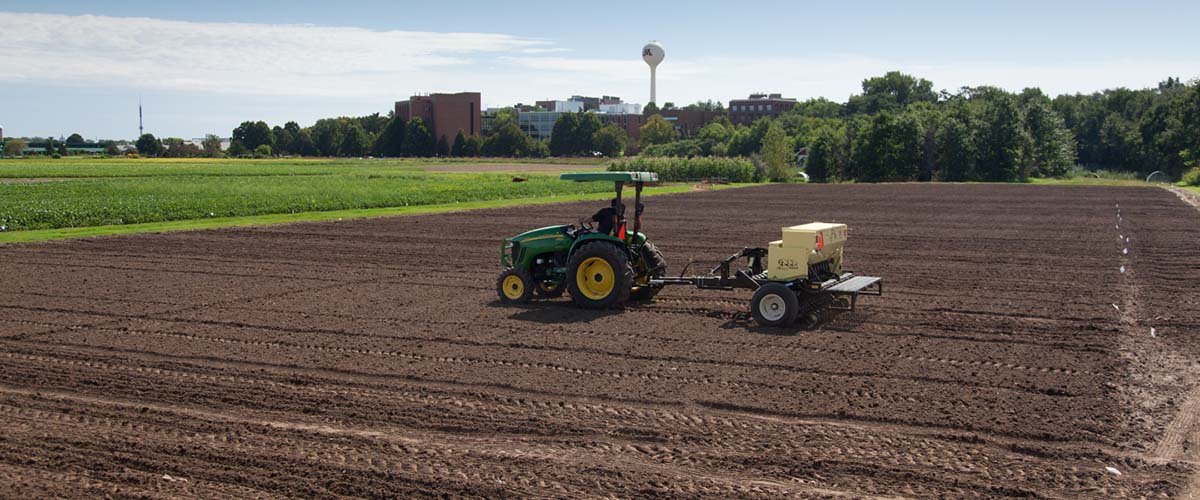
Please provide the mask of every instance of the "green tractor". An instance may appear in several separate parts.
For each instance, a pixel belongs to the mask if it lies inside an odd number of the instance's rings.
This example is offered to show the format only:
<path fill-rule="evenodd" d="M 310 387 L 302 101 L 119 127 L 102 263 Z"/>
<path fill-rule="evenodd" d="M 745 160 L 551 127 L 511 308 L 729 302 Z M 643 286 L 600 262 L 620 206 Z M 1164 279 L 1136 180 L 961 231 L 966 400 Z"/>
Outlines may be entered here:
<path fill-rule="evenodd" d="M 563 173 L 560 179 L 584 182 L 614 182 L 615 196 L 612 205 L 613 223 L 611 232 L 600 232 L 597 226 L 582 220 L 578 226 L 572 224 L 550 226 L 532 230 L 504 240 L 500 259 L 504 269 L 496 282 L 500 301 L 510 304 L 526 303 L 533 298 L 555 298 L 567 291 L 575 303 L 585 308 L 600 309 L 618 307 L 630 300 L 650 300 L 664 286 L 660 279 L 665 275 L 666 267 L 662 254 L 640 231 L 641 196 L 645 184 L 658 182 L 657 174 L 646 172 Z M 627 227 L 622 192 L 626 184 L 632 184 L 635 190 L 634 199 L 635 215 L 632 220 L 632 231 Z"/>

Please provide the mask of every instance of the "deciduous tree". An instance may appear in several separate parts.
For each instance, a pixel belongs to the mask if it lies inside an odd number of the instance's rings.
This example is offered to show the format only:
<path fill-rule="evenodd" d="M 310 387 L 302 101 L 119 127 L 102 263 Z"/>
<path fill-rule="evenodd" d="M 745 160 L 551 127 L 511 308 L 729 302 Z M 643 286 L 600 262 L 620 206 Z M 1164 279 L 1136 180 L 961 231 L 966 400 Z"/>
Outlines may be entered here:
<path fill-rule="evenodd" d="M 421 157 L 426 157 L 433 156 L 436 144 L 433 135 L 426 126 L 423 120 L 419 117 L 413 117 L 407 124 L 402 144 L 402 151 L 404 156 Z"/>
<path fill-rule="evenodd" d="M 626 132 L 621 128 L 611 123 L 602 127 L 593 134 L 591 141 L 593 148 L 602 155 L 608 157 L 617 157 L 622 155 L 625 151 L 628 139 Z"/>
<path fill-rule="evenodd" d="M 766 172 L 769 179 L 775 182 L 782 182 L 790 179 L 794 169 L 795 153 L 790 140 L 779 124 L 772 122 L 764 135 L 760 149 L 763 160 L 767 167 Z"/>
<path fill-rule="evenodd" d="M 664 144 L 672 141 L 678 138 L 678 133 L 672 124 L 658 114 L 650 116 L 645 124 L 640 127 L 639 132 L 639 145 L 642 147 L 658 144 Z"/>
<path fill-rule="evenodd" d="M 153 157 L 158 156 L 162 153 L 163 147 L 160 141 L 152 134 L 146 133 L 139 137 L 135 144 L 139 155 Z"/>
<path fill-rule="evenodd" d="M 22 155 L 28 144 L 24 139 L 11 139 L 4 142 L 3 153 L 7 156 L 18 156 Z"/>

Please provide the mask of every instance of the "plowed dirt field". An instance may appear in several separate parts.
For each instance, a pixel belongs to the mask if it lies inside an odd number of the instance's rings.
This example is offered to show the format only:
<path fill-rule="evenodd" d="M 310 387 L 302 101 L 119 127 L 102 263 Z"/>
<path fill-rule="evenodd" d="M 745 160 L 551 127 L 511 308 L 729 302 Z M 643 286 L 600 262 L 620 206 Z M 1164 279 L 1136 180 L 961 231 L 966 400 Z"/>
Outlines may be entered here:
<path fill-rule="evenodd" d="M 846 268 L 885 278 L 885 297 L 861 299 L 859 308 L 810 331 L 757 328 L 744 317 L 750 293 L 668 288 L 655 301 L 618 312 L 579 311 L 563 299 L 516 308 L 499 305 L 494 288 L 501 238 L 537 226 L 573 220 L 599 207 L 585 203 L 423 216 L 136 236 L 0 247 L 0 489 L 4 496 L 433 496 L 996 497 L 1097 498 L 1186 497 L 1200 491 L 1194 479 L 1200 457 L 1200 213 L 1166 190 L 1143 188 L 909 184 L 905 185 L 780 185 L 656 197 L 647 202 L 646 227 L 676 273 L 693 258 L 692 271 L 742 248 L 777 239 L 780 226 L 819 220 L 849 224 Z"/>

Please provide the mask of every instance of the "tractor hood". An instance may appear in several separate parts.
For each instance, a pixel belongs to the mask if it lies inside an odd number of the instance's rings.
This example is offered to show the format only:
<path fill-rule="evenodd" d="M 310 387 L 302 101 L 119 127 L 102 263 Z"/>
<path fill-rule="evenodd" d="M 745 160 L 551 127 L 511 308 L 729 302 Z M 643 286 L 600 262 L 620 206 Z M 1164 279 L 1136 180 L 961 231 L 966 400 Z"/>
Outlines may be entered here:
<path fill-rule="evenodd" d="M 564 225 L 554 225 L 531 230 L 517 235 L 508 240 L 515 243 L 527 244 L 535 241 L 550 240 L 556 239 L 565 241 L 569 239 L 565 230 L 568 226 Z"/>

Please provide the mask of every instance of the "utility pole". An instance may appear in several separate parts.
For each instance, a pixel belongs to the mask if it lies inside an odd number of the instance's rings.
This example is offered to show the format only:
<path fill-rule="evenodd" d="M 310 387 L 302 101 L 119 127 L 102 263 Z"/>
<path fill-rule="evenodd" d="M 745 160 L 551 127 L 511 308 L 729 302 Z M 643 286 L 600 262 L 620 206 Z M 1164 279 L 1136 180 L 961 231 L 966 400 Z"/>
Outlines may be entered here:
<path fill-rule="evenodd" d="M 139 107 L 138 111 L 139 115 L 139 133 L 138 137 L 140 138 L 144 133 L 143 124 L 142 101 L 141 96 L 139 96 Z"/>

